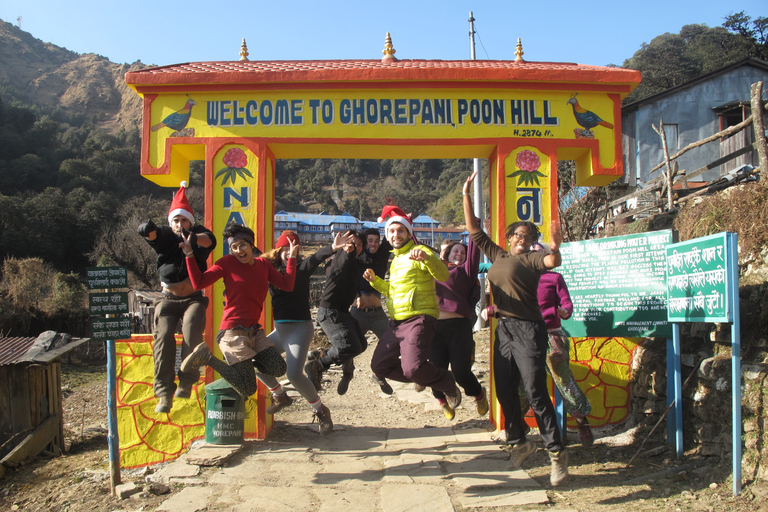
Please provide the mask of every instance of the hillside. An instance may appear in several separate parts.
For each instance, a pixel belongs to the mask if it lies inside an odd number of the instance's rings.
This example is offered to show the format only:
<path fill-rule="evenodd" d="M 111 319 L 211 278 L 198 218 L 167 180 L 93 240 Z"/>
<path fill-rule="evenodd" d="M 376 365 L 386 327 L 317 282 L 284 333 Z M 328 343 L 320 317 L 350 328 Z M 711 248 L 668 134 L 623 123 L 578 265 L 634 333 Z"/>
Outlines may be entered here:
<path fill-rule="evenodd" d="M 97 127 L 113 133 L 122 129 L 138 128 L 141 118 L 141 99 L 124 84 L 124 73 L 145 67 L 141 62 L 130 64 L 116 64 L 101 56 L 94 54 L 79 54 L 37 39 L 10 23 L 0 20 L 0 93 L 8 104 L 13 103 L 28 107 L 35 106 L 40 113 L 50 115 L 54 120 L 83 123 L 91 122 Z"/>

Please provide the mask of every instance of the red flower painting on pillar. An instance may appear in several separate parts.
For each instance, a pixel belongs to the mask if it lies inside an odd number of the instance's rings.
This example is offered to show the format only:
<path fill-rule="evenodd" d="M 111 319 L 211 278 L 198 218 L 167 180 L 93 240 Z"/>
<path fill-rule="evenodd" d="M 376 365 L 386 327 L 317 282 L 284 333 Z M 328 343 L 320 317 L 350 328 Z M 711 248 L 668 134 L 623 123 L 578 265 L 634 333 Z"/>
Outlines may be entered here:
<path fill-rule="evenodd" d="M 538 171 L 541 164 L 539 157 L 534 151 L 528 150 L 524 150 L 519 152 L 516 158 L 516 165 L 518 170 L 507 176 L 512 178 L 517 177 L 518 179 L 517 185 L 535 185 L 540 186 L 538 177 L 546 177 L 546 175 Z"/>

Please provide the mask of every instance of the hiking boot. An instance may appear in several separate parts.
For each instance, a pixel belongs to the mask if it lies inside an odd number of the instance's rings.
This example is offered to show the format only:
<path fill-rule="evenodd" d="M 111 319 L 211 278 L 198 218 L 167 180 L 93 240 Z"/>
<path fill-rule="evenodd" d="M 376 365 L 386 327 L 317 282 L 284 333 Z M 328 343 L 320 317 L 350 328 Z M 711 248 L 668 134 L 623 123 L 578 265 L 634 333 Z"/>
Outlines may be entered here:
<path fill-rule="evenodd" d="M 578 428 L 582 446 L 586 448 L 591 447 L 594 443 L 594 438 L 592 433 L 591 428 L 586 418 L 578 420 Z"/>
<path fill-rule="evenodd" d="M 173 400 L 173 396 L 169 395 L 166 395 L 158 397 L 158 402 L 155 408 L 155 413 L 170 413 L 172 406 Z"/>
<path fill-rule="evenodd" d="M 536 451 L 536 443 L 530 440 L 526 439 L 521 442 L 513 446 L 503 448 L 511 454 L 507 468 L 509 470 L 515 470 L 519 468 L 527 457 L 528 457 Z"/>
<path fill-rule="evenodd" d="M 480 399 L 476 399 L 476 403 L 477 411 L 480 416 L 483 416 L 487 414 L 489 410 L 489 405 L 487 397 L 484 392 Z"/>
<path fill-rule="evenodd" d="M 552 465 L 550 480 L 551 485 L 555 487 L 562 483 L 568 477 L 568 472 L 567 459 L 568 461 L 567 452 L 562 448 L 559 452 L 549 452 L 549 455 Z"/>
<path fill-rule="evenodd" d="M 275 414 L 286 407 L 292 404 L 294 400 L 286 393 L 288 392 L 284 392 L 280 394 L 271 394 L 272 401 L 272 405 L 269 406 L 266 411 L 269 414 Z"/>
<path fill-rule="evenodd" d="M 207 365 L 211 358 L 212 354 L 208 346 L 204 341 L 196 346 L 192 353 L 183 360 L 180 367 L 180 372 L 185 373 L 199 371 L 199 367 Z"/>
<path fill-rule="evenodd" d="M 414 383 L 414 387 L 415 391 L 420 393 L 424 391 L 426 388 L 426 386 L 416 383 Z"/>
<path fill-rule="evenodd" d="M 307 356 L 307 360 L 310 361 L 320 359 L 326 355 L 326 350 L 321 348 L 310 350 Z"/>
<path fill-rule="evenodd" d="M 372 375 L 371 378 L 373 380 L 379 385 L 382 392 L 388 395 L 393 395 L 394 391 L 390 384 L 384 379 L 379 379 L 376 375 Z"/>
<path fill-rule="evenodd" d="M 327 406 L 323 405 L 321 411 L 313 411 L 314 416 L 313 421 L 317 419 L 319 426 L 319 433 L 322 435 L 326 435 L 333 430 L 333 424 L 330 412 Z"/>
<path fill-rule="evenodd" d="M 455 410 L 446 402 L 445 402 L 441 404 L 441 408 L 445 418 L 451 421 L 454 419 L 455 415 Z"/>
<path fill-rule="evenodd" d="M 322 363 L 319 358 L 315 358 L 310 360 L 305 364 L 304 369 L 306 374 L 309 379 L 313 384 L 318 392 L 322 390 L 322 375 L 325 369 Z"/>
<path fill-rule="evenodd" d="M 353 379 L 355 367 L 353 359 L 350 359 L 341 364 L 343 373 L 340 381 L 337 388 L 337 392 L 339 395 L 343 395 L 348 391 L 349 382 Z"/>
<path fill-rule="evenodd" d="M 460 389 L 456 386 L 453 393 L 449 394 L 450 393 L 445 393 L 446 401 L 449 406 L 454 410 L 461 404 L 462 399 L 462 395 Z"/>
<path fill-rule="evenodd" d="M 189 399 L 191 397 L 192 389 L 192 384 L 186 385 L 180 383 L 175 392 L 174 395 L 175 398 L 185 399 Z"/>

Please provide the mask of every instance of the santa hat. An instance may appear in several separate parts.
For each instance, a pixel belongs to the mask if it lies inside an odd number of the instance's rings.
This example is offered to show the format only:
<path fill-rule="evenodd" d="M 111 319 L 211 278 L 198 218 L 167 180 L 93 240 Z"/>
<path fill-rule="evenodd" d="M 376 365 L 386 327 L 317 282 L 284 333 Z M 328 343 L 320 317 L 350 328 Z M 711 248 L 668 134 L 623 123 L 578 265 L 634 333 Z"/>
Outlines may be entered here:
<path fill-rule="evenodd" d="M 296 244 L 300 244 L 300 240 L 298 236 L 293 230 L 287 230 L 282 232 L 275 245 L 275 248 L 290 247 L 290 241 L 292 241 Z"/>
<path fill-rule="evenodd" d="M 377 219 L 380 223 L 386 220 L 385 233 L 387 232 L 390 225 L 396 223 L 402 224 L 408 231 L 413 236 L 413 229 L 411 217 L 398 207 L 393 205 L 387 205 L 383 208 L 381 216 Z"/>
<path fill-rule="evenodd" d="M 193 211 L 187 199 L 185 191 L 187 185 L 187 181 L 182 181 L 179 189 L 175 195 L 168 213 L 168 223 L 171 224 L 174 217 L 178 216 L 182 216 L 188 220 L 193 225 L 195 224 Z"/>

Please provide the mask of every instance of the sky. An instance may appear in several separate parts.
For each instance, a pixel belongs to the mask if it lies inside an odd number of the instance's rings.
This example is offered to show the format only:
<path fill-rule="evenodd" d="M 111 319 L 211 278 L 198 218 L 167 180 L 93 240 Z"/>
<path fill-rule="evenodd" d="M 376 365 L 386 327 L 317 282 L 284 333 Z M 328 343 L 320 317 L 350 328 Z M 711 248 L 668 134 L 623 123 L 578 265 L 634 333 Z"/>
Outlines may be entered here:
<path fill-rule="evenodd" d="M 651 39 L 666 32 L 678 33 L 685 24 L 721 25 L 728 14 L 744 11 L 753 18 L 768 15 L 766 0 L 736 0 L 732 3 L 710 0 L 647 0 L 640 2 L 593 0 L 583 3 L 559 0 L 518 2 L 510 0 L 464 1 L 442 0 L 390 0 L 374 2 L 367 0 L 304 0 L 199 1 L 174 2 L 138 0 L 124 2 L 104 0 L 1 0 L 0 19 L 18 26 L 39 39 L 78 53 L 96 53 L 114 62 L 165 65 L 192 62 L 238 60 L 242 38 L 246 39 L 250 60 L 381 59 L 386 33 L 390 32 L 399 59 L 465 60 L 470 58 L 469 11 L 474 11 L 477 59 L 514 60 L 517 37 L 521 38 L 526 61 L 567 62 L 594 65 L 621 64 Z"/>

